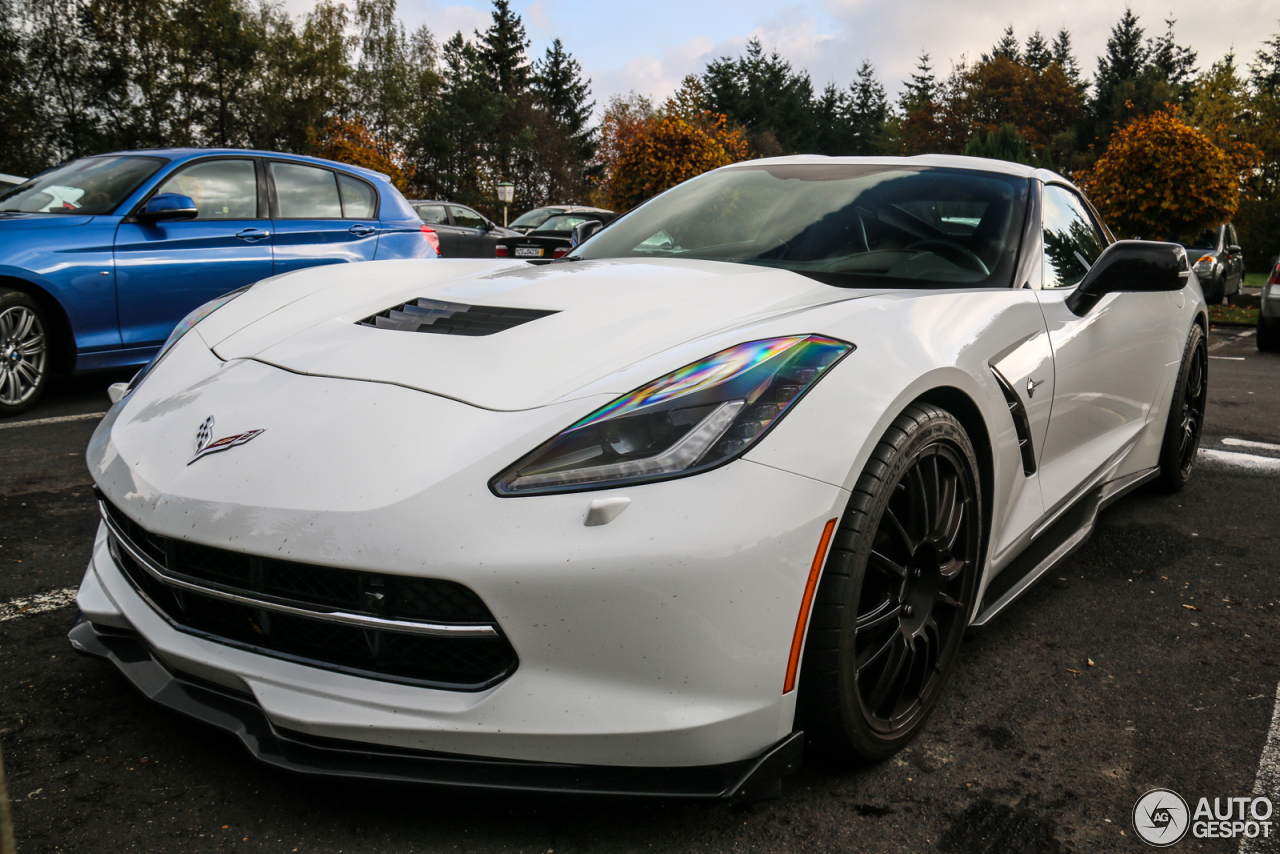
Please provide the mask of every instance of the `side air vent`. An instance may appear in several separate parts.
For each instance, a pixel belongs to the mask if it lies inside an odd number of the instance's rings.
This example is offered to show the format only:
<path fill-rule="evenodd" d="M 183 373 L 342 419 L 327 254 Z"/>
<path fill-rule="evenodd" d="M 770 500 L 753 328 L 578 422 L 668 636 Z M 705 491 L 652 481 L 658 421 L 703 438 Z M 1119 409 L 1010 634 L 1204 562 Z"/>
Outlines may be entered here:
<path fill-rule="evenodd" d="M 1029 421 L 1026 409 L 1011 383 L 992 364 L 991 369 L 1006 400 L 1015 427 L 1025 475 L 1029 477 L 1036 472 L 1035 452 L 1032 443 Z"/>
<path fill-rule="evenodd" d="M 555 313 L 557 311 L 467 305 L 423 298 L 400 305 L 359 321 L 358 325 L 401 331 L 472 336 L 491 335 Z"/>

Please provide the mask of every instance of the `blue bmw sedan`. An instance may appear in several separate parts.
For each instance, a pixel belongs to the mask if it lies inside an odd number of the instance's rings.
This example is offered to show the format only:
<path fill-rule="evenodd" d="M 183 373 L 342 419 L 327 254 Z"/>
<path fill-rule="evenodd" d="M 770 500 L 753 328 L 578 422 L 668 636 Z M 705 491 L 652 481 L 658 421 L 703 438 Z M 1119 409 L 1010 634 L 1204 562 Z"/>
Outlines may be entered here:
<path fill-rule="evenodd" d="M 316 158 L 232 149 L 156 149 L 88 157 L 59 166 L 0 194 L 0 419 L 33 405 L 51 374 L 146 364 L 185 314 L 218 296 L 268 277 L 319 264 L 372 260 L 437 257 L 433 236 L 384 174 Z"/>

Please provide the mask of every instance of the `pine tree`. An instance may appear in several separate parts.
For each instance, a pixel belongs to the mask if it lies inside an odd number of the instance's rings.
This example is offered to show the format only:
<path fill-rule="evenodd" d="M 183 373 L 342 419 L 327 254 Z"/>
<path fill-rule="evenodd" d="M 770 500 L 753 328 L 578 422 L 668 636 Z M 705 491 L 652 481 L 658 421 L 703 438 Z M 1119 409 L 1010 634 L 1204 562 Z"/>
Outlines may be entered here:
<path fill-rule="evenodd" d="M 1099 102 L 1107 103 L 1116 87 L 1124 81 L 1136 79 L 1147 65 L 1150 52 L 1143 41 L 1144 31 L 1130 7 L 1126 8 L 1120 20 L 1112 29 L 1106 44 L 1106 51 L 1098 60 L 1098 69 L 1095 79 L 1096 97 Z"/>
<path fill-rule="evenodd" d="M 1021 57 L 1019 43 L 1014 33 L 1012 25 L 1005 27 L 1004 33 L 1001 39 L 993 48 L 992 57 L 1002 57 L 1010 60 L 1014 62 L 1021 62 Z"/>
<path fill-rule="evenodd" d="M 476 31 L 479 48 L 479 55 L 486 64 L 494 92 L 512 99 L 526 93 L 532 73 L 526 51 L 530 44 L 520 17 L 511 10 L 509 0 L 495 0 L 491 26 L 483 33 Z"/>
<path fill-rule="evenodd" d="M 1074 55 L 1070 33 L 1065 28 L 1061 28 L 1055 37 L 1051 47 L 1051 57 L 1053 62 L 1059 65 L 1070 82 L 1077 86 L 1081 84 L 1081 76 L 1078 62 Z"/>
<path fill-rule="evenodd" d="M 1147 48 L 1149 70 L 1176 89 L 1187 91 L 1195 76 L 1196 52 L 1187 47 L 1176 44 L 1174 37 L 1175 20 L 1166 19 L 1167 28 L 1164 35 L 1149 42 Z"/>
<path fill-rule="evenodd" d="M 1260 95 L 1280 95 L 1280 32 L 1263 43 L 1250 67 L 1249 83 L 1254 92 Z"/>
<path fill-rule="evenodd" d="M 1038 73 L 1043 72 L 1053 61 L 1049 46 L 1038 28 L 1027 40 L 1023 56 L 1023 63 Z"/>
<path fill-rule="evenodd" d="M 550 116 L 555 126 L 572 143 L 583 166 L 594 157 L 596 149 L 595 130 L 588 126 L 596 104 L 591 99 L 590 80 L 583 80 L 580 64 L 564 48 L 558 37 L 547 50 L 545 55 L 535 66 L 534 86 L 541 106 Z"/>
<path fill-rule="evenodd" d="M 889 114 L 889 105 L 885 88 L 875 75 L 875 70 L 870 60 L 864 60 L 859 69 L 854 83 L 850 86 L 851 94 L 848 111 L 853 147 L 851 154 L 866 155 L 875 153 L 878 140 Z"/>
<path fill-rule="evenodd" d="M 933 67 L 930 63 L 932 57 L 927 53 L 922 53 L 918 60 L 916 70 L 909 81 L 904 82 L 904 91 L 900 98 L 900 104 L 903 112 L 908 114 L 933 103 L 937 96 L 938 88 L 936 78 L 933 73 Z"/>

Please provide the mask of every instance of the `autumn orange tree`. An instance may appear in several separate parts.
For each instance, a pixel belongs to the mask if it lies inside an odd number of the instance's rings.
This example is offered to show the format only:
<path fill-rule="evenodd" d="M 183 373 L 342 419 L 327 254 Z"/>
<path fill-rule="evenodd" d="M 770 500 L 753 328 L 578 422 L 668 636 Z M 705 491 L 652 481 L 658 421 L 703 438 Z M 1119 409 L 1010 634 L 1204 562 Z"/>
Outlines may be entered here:
<path fill-rule="evenodd" d="M 1113 135 L 1108 148 L 1092 168 L 1076 173 L 1075 178 L 1116 232 L 1123 236 L 1140 235 L 1157 240 L 1195 236 L 1200 230 L 1229 220 L 1239 207 L 1240 178 L 1235 161 L 1206 135 L 1182 121 L 1175 107 L 1130 121 Z"/>
<path fill-rule="evenodd" d="M 747 154 L 747 145 L 741 134 L 726 127 L 726 118 L 721 115 L 707 115 L 700 121 L 690 121 L 676 114 L 667 114 L 653 121 L 625 147 L 614 166 L 610 189 L 610 200 L 615 210 L 624 211 L 669 188 L 705 172 L 745 158 Z"/>
<path fill-rule="evenodd" d="M 393 145 L 375 135 L 359 122 L 334 117 L 329 120 L 322 135 L 310 130 L 308 134 L 313 155 L 323 158 L 366 168 L 388 175 L 394 186 L 402 191 L 407 188 L 415 172 L 413 164 L 409 163 L 404 153 Z"/>

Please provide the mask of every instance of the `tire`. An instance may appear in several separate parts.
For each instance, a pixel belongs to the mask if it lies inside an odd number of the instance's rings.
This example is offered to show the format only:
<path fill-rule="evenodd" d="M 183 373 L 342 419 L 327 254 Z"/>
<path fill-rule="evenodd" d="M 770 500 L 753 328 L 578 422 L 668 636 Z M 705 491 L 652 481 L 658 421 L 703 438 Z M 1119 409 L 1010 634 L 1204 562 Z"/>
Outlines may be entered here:
<path fill-rule="evenodd" d="M 47 384 L 49 371 L 48 324 L 41 308 L 30 296 L 20 291 L 0 288 L 0 418 L 16 415 L 30 408 L 39 398 Z"/>
<path fill-rule="evenodd" d="M 1218 279 L 1211 282 L 1209 287 L 1205 293 L 1206 304 L 1215 306 L 1223 304 L 1225 293 L 1225 279 Z"/>
<path fill-rule="evenodd" d="M 964 429 L 950 413 L 931 405 L 915 404 L 902 413 L 878 443 L 857 482 L 842 517 L 816 595 L 802 664 L 798 717 L 813 755 L 842 764 L 882 761 L 903 748 L 922 730 L 951 674 L 976 595 L 982 540 L 982 500 L 975 451 Z"/>
<path fill-rule="evenodd" d="M 1183 355 L 1172 397 L 1159 459 L 1159 474 L 1153 485 L 1157 490 L 1169 493 L 1177 492 L 1187 483 L 1193 471 L 1200 442 L 1207 398 L 1208 378 L 1207 344 L 1204 333 L 1199 324 L 1193 324 Z"/>
<path fill-rule="evenodd" d="M 1265 352 L 1280 352 L 1280 320 L 1269 321 L 1260 316 L 1257 330 L 1256 341 L 1258 350 Z"/>

